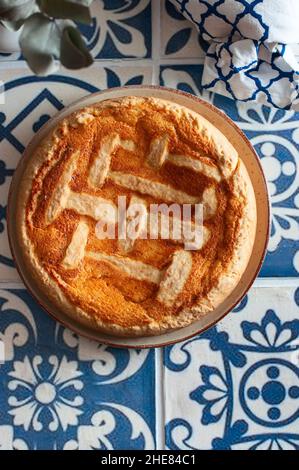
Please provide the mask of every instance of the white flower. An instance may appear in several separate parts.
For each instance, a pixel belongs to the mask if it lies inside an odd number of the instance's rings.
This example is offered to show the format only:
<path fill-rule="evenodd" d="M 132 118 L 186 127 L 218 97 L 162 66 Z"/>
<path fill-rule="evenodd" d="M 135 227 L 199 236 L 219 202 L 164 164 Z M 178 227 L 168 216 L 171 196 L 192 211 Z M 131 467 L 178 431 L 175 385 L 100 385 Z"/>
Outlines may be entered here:
<path fill-rule="evenodd" d="M 44 423 L 50 431 L 56 431 L 60 425 L 64 431 L 70 426 L 74 426 L 78 425 L 78 416 L 83 413 L 79 408 L 83 403 L 83 398 L 73 393 L 77 390 L 82 390 L 83 386 L 83 381 L 76 379 L 83 374 L 78 369 L 78 361 L 68 361 L 65 356 L 60 360 L 55 356 L 50 356 L 47 363 L 43 360 L 41 356 L 36 356 L 31 360 L 26 356 L 23 361 L 15 361 L 13 366 L 14 368 L 8 375 L 14 378 L 8 384 L 9 390 L 15 391 L 15 395 L 10 396 L 8 402 L 12 409 L 8 412 L 14 417 L 14 426 L 23 426 L 26 431 L 31 427 L 36 431 L 41 431 L 44 427 Z"/>

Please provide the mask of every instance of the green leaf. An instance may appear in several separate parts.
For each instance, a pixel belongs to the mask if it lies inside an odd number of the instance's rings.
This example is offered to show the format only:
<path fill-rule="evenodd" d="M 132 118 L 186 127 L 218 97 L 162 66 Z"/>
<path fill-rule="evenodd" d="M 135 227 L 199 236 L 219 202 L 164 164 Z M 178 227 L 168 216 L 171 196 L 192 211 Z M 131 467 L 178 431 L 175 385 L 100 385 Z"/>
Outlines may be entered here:
<path fill-rule="evenodd" d="M 75 27 L 71 26 L 68 26 L 64 28 L 62 35 L 61 47 L 60 56 L 61 63 L 66 67 L 70 69 L 79 69 L 85 67 L 87 67 L 93 63 L 93 59 L 79 31 Z"/>
<path fill-rule="evenodd" d="M 36 11 L 37 6 L 35 0 L 0 0 L 0 20 L 4 22 L 11 22 L 16 23 L 20 21 L 24 20 Z"/>
<path fill-rule="evenodd" d="M 20 44 L 22 52 L 29 66 L 34 73 L 40 75 L 47 75 L 54 72 L 57 68 L 54 60 L 59 58 L 61 38 L 61 33 L 55 22 L 41 13 L 36 13 L 27 19 L 24 23 L 23 29 L 20 36 Z"/>
<path fill-rule="evenodd" d="M 92 24 L 92 18 L 87 4 L 92 2 L 77 1 L 71 0 L 39 0 L 39 6 L 42 12 L 53 18 L 65 19 L 69 19 L 83 23 L 88 24 Z"/>

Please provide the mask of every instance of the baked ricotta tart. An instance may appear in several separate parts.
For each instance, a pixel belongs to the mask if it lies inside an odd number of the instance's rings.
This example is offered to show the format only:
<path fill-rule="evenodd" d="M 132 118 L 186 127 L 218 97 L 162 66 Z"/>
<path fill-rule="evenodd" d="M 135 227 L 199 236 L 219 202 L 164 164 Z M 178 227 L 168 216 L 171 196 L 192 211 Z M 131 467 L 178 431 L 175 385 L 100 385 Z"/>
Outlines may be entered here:
<path fill-rule="evenodd" d="M 17 241 L 30 274 L 46 296 L 64 313 L 91 328 L 119 336 L 155 335 L 186 326 L 213 311 L 222 303 L 237 285 L 249 261 L 256 232 L 256 211 L 255 198 L 251 182 L 241 158 L 225 136 L 209 122 L 197 113 L 169 101 L 153 98 L 127 97 L 103 102 L 75 112 L 60 122 L 27 160 L 18 193 L 17 218 Z M 163 236 L 162 223 L 167 214 L 158 210 L 156 218 L 149 216 L 151 208 L 174 206 L 184 211 L 184 206 L 189 207 L 190 227 L 196 227 L 195 204 L 202 208 L 201 238 L 198 244 L 188 245 L 186 233 L 174 234 L 174 219 L 182 216 L 169 212 L 171 226 L 167 237 Z M 134 236 L 130 238 L 124 236 L 124 229 L 134 221 Z M 138 207 L 138 218 L 134 220 L 129 208 Z M 119 212 L 120 200 L 125 210 L 124 214 Z M 150 236 L 153 225 L 156 236 Z"/>

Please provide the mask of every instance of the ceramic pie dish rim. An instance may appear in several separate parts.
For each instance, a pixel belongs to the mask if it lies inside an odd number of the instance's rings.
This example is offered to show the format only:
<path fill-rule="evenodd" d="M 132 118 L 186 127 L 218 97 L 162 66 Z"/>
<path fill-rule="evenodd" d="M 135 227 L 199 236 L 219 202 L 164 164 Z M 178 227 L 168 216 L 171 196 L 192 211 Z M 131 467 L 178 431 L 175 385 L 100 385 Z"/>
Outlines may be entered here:
<path fill-rule="evenodd" d="M 18 272 L 24 284 L 27 289 L 37 302 L 50 316 L 63 325 L 78 334 L 110 346 L 122 348 L 147 348 L 160 347 L 187 340 L 205 331 L 213 326 L 221 320 L 244 298 L 257 276 L 261 268 L 266 253 L 269 235 L 270 225 L 270 203 L 267 189 L 267 185 L 260 161 L 253 147 L 248 139 L 238 126 L 219 109 L 210 103 L 205 101 L 198 97 L 183 91 L 154 85 L 133 85 L 108 89 L 87 95 L 72 103 L 54 115 L 33 137 L 27 146 L 13 176 L 9 190 L 7 210 L 7 226 L 8 238 L 12 256 Z M 165 333 L 156 336 L 123 338 L 115 336 L 111 341 L 111 336 L 106 339 L 104 333 L 94 330 L 94 334 L 84 331 L 84 326 L 67 317 L 67 321 L 60 317 L 56 310 L 55 314 L 52 308 L 40 299 L 36 289 L 33 288 L 19 264 L 18 256 L 15 251 L 14 243 L 12 232 L 12 217 L 10 217 L 14 191 L 15 183 L 19 175 L 21 163 L 34 147 L 41 141 L 47 129 L 47 134 L 59 119 L 61 115 L 67 115 L 79 108 L 81 103 L 84 108 L 84 101 L 91 100 L 95 103 L 105 99 L 105 94 L 109 94 L 109 99 L 113 99 L 113 91 L 117 96 L 123 90 L 127 97 L 128 90 L 132 90 L 131 95 L 135 95 L 133 90 L 144 91 L 144 96 L 150 96 L 145 91 L 150 91 L 154 97 L 154 91 L 164 92 L 175 96 L 179 95 L 195 102 L 195 104 L 203 106 L 223 119 L 238 133 L 254 158 L 259 170 L 260 175 L 263 186 L 267 213 L 265 218 L 267 222 L 264 233 L 264 242 L 259 259 L 256 264 L 256 270 L 253 272 L 249 281 L 245 283 L 246 287 L 233 303 L 220 314 L 216 319 L 212 319 L 207 325 L 197 329 L 190 334 L 182 334 L 188 326 L 176 330 L 178 338 L 166 340 L 170 333 Z M 145 344 L 139 344 L 143 337 L 146 341 Z M 236 291 L 241 281 L 239 282 L 233 291 Z M 124 342 L 124 340 L 129 341 L 129 344 Z M 210 312 L 206 316 L 211 316 Z M 257 233 L 254 240 L 256 241 Z"/>

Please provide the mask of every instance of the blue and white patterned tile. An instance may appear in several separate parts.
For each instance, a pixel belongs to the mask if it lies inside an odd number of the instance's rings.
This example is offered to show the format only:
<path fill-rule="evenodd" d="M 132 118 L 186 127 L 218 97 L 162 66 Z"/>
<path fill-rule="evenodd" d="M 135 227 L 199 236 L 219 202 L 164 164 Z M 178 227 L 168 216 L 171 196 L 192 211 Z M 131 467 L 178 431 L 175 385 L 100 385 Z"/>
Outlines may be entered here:
<path fill-rule="evenodd" d="M 48 119 L 65 106 L 85 95 L 103 89 L 123 85 L 147 83 L 152 84 L 152 66 L 101 67 L 98 63 L 85 70 L 77 72 L 75 78 L 71 72 L 63 70 L 59 73 L 45 78 L 36 77 L 29 73 L 27 69 L 18 65 L 9 67 L 7 63 L 1 73 L 1 78 L 5 85 L 5 103 L 0 105 L 0 280 L 12 281 L 19 279 L 15 269 L 13 263 L 8 245 L 6 229 L 6 211 L 8 190 L 13 172 L 26 145 L 37 131 Z"/>
<path fill-rule="evenodd" d="M 193 23 L 187 20 L 174 6 L 169 0 L 162 0 L 161 5 L 161 57 L 166 58 L 179 59 L 184 58 L 200 58 L 204 56 L 203 45 L 200 44 L 200 36 L 196 27 Z"/>
<path fill-rule="evenodd" d="M 186 91 L 200 96 L 220 108 L 239 125 L 251 141 L 260 157 L 267 178 L 272 207 L 272 227 L 267 256 L 259 275 L 268 277 L 279 276 L 298 276 L 299 270 L 299 114 L 292 111 L 284 111 L 256 104 L 236 102 L 222 96 L 213 94 L 201 89 L 202 65 L 197 65 L 161 66 L 161 84 Z"/>
<path fill-rule="evenodd" d="M 42 311 L 25 290 L 16 289 L 12 290 L 0 290 L 0 342 L 4 343 L 4 362 L 0 363 L 0 449 L 151 449 L 155 448 L 155 409 L 154 352 L 147 350 L 126 350 L 114 349 L 80 337 L 56 323 Z"/>
<path fill-rule="evenodd" d="M 92 21 L 91 25 L 78 25 L 86 41 L 88 47 L 95 59 L 147 58 L 151 57 L 152 51 L 151 43 L 152 31 L 151 0 L 94 0 L 91 7 Z M 8 61 L 21 60 L 22 56 L 20 52 L 12 53 L 0 53 L 0 61 Z"/>
<path fill-rule="evenodd" d="M 95 0 L 92 5 L 91 10 L 93 21 L 91 26 L 79 26 L 85 38 L 88 46 L 93 56 L 97 59 L 143 58 L 151 57 L 151 0 Z"/>
<path fill-rule="evenodd" d="M 240 305 L 215 327 L 201 335 L 192 339 L 165 349 L 165 389 L 166 445 L 170 449 L 299 449 L 298 419 L 299 415 L 299 324 L 298 316 L 299 287 L 289 285 L 284 287 L 254 287 Z"/>

